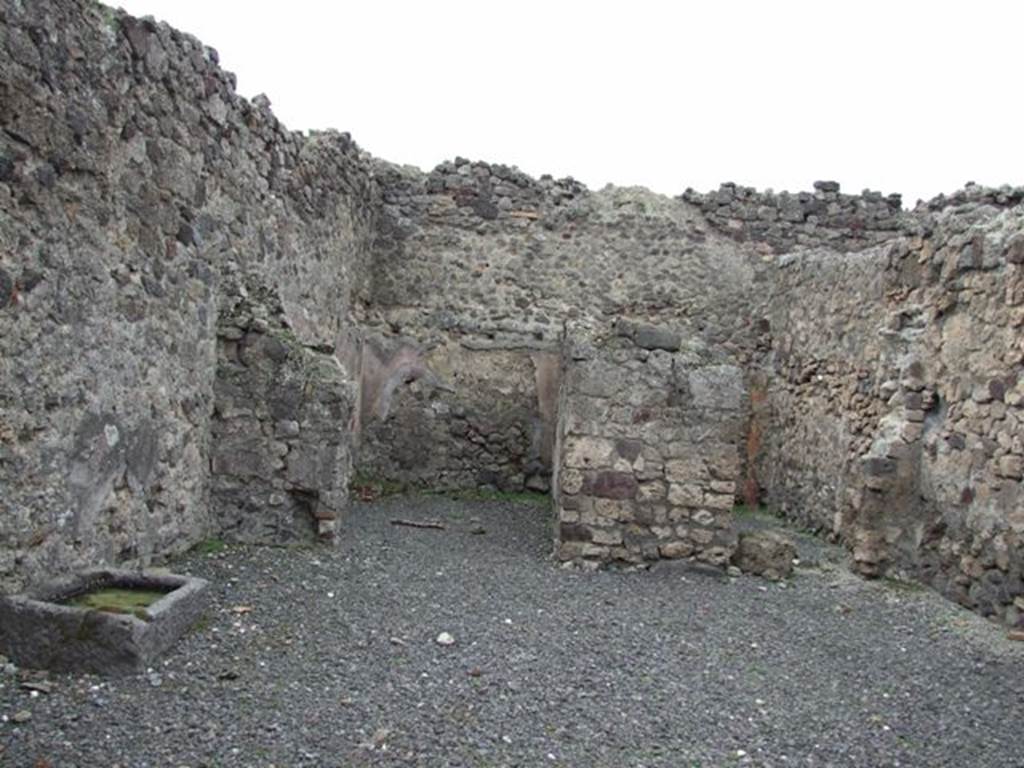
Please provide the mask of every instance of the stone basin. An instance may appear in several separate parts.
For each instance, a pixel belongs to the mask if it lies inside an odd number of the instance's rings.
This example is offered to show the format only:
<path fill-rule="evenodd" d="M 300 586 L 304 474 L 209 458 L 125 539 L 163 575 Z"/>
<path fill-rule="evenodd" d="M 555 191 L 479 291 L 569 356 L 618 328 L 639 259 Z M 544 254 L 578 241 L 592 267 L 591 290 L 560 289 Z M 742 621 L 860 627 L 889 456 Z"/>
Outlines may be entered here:
<path fill-rule="evenodd" d="M 145 670 L 199 620 L 206 606 L 206 580 L 171 574 L 108 569 L 92 569 L 19 595 L 0 596 L 0 652 L 20 666 L 64 672 L 87 672 L 108 675 L 131 674 Z M 68 604 L 76 597 L 97 590 L 111 588 L 164 593 L 148 605 L 133 608 L 131 613 L 116 613 Z"/>

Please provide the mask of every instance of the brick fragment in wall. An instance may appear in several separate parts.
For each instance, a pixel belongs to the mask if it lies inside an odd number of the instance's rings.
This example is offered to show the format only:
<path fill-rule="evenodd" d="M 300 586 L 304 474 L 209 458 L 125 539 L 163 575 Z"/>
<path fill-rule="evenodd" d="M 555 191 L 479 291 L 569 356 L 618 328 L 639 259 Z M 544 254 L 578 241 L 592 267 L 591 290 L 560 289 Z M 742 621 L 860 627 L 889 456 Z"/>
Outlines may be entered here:
<path fill-rule="evenodd" d="M 584 477 L 582 487 L 580 492 L 588 495 L 612 499 L 633 499 L 636 495 L 639 487 L 637 481 L 632 473 L 611 471 L 588 472 Z"/>

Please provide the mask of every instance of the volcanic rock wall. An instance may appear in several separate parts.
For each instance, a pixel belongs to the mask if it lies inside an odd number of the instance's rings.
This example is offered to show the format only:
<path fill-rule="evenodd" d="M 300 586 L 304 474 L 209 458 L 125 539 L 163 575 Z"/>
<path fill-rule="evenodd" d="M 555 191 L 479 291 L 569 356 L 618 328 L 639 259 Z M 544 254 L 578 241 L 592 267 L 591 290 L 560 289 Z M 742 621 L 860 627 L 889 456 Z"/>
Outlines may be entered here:
<path fill-rule="evenodd" d="M 352 430 L 356 391 L 355 381 L 330 348 L 309 347 L 298 340 L 274 291 L 258 285 L 250 289 L 222 280 L 213 420 L 211 424 L 211 497 L 215 528 L 224 539 L 249 543 L 282 544 L 334 539 L 338 520 L 347 505 L 349 479 L 352 468 Z"/>
<path fill-rule="evenodd" d="M 896 196 L 842 194 L 834 182 L 819 182 L 810 193 L 762 193 L 734 185 L 672 199 L 635 189 L 587 190 L 571 179 L 531 178 L 510 167 L 458 159 L 425 173 L 371 159 L 342 134 L 291 134 L 274 119 L 266 98 L 240 99 L 212 49 L 163 25 L 126 16 L 86 0 L 0 3 L 0 590 L 84 564 L 147 562 L 212 535 L 275 543 L 330 535 L 342 510 L 359 434 L 358 466 L 365 474 L 405 485 L 547 489 L 554 466 L 563 556 L 625 559 L 698 553 L 718 561 L 731 547 L 722 526 L 731 487 L 843 540 L 865 574 L 911 572 L 973 609 L 1018 623 L 1024 601 L 1024 447 L 1024 189 L 967 189 L 907 212 Z"/>
<path fill-rule="evenodd" d="M 383 357 L 422 368 L 412 388 L 388 378 L 389 409 L 363 408 L 363 440 L 358 464 L 365 474 L 401 484 L 421 485 L 458 483 L 515 490 L 546 490 L 550 474 L 559 360 L 567 322 L 592 318 L 669 324 L 739 360 L 750 357 L 754 335 L 745 306 L 755 275 L 753 254 L 711 229 L 691 205 L 637 189 L 610 188 L 592 193 L 570 179 L 532 178 L 508 167 L 458 159 L 427 174 L 380 164 L 376 175 L 385 202 L 372 286 L 363 321 L 389 351 Z M 385 360 L 364 377 L 364 398 L 381 388 L 373 383 Z M 398 364 L 389 367 L 400 378 L 403 370 Z"/>
<path fill-rule="evenodd" d="M 435 489 L 483 489 L 513 492 L 529 489 L 544 492 L 549 489 L 554 418 L 560 371 L 558 355 L 539 348 L 476 348 L 450 339 L 426 349 L 416 341 L 372 337 L 364 344 L 362 390 L 365 410 L 361 470 L 363 477 L 401 486 Z M 556 379 L 545 389 L 548 376 Z"/>
<path fill-rule="evenodd" d="M 681 198 L 699 208 L 710 223 L 725 234 L 741 242 L 753 242 L 762 253 L 785 253 L 798 246 L 830 246 L 846 251 L 857 250 L 881 243 L 901 233 L 906 219 L 900 194 L 883 195 L 878 192 L 866 191 L 859 195 L 842 194 L 838 183 L 833 181 L 814 182 L 814 191 L 797 193 L 781 192 L 777 194 L 729 183 L 720 185 L 719 191 L 701 194 L 688 189 Z"/>
<path fill-rule="evenodd" d="M 142 561 L 184 548 L 219 531 L 210 507 L 211 418 L 218 361 L 217 328 L 224 279 L 270 289 L 297 344 L 330 352 L 348 342 L 350 305 L 372 238 L 372 183 L 357 150 L 344 135 L 305 137 L 285 131 L 260 98 L 251 104 L 235 95 L 233 77 L 218 68 L 216 52 L 164 25 L 136 20 L 86 0 L 0 4 L 0 489 L 0 589 L 87 564 Z M 257 409 L 264 394 L 256 384 L 247 393 Z"/>
<path fill-rule="evenodd" d="M 769 502 L 805 524 L 833 532 L 852 547 L 858 568 L 867 575 L 908 572 L 971 608 L 1016 622 L 1021 612 L 1013 601 L 1024 593 L 1024 494 L 1020 488 L 1024 465 L 1024 229 L 1023 190 L 996 191 L 971 188 L 951 200 L 937 199 L 931 208 L 919 208 L 903 236 L 857 253 L 816 250 L 781 258 L 764 309 L 770 327 L 771 355 L 755 420 L 763 438 L 755 468 Z"/>

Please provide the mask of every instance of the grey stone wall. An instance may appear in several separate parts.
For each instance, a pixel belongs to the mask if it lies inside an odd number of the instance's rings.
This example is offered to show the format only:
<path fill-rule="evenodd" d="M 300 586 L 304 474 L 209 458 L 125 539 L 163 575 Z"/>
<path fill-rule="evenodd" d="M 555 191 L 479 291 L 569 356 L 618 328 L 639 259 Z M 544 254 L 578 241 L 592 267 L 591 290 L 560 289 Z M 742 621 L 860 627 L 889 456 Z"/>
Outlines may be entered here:
<path fill-rule="evenodd" d="M 557 396 L 557 381 L 550 385 L 546 378 L 559 371 L 558 354 L 530 348 L 478 348 L 451 340 L 425 351 L 414 343 L 370 337 L 363 349 L 362 404 L 363 437 L 360 470 L 363 476 L 413 488 L 444 489 L 529 490 L 545 492 L 550 488 L 551 456 L 554 434 L 554 400 Z"/>
<path fill-rule="evenodd" d="M 1021 614 L 1013 599 L 1024 592 L 1024 498 L 1021 487 L 1024 441 L 1024 343 L 1024 211 L 1018 191 L 970 189 L 915 211 L 912 233 L 857 253 L 813 251 L 779 261 L 764 308 L 771 345 L 762 405 L 755 409 L 762 439 L 754 466 L 768 501 L 805 523 L 835 534 L 851 546 L 859 569 L 867 575 L 902 572 L 921 578 L 952 598 L 978 611 L 1017 623 Z"/>
<path fill-rule="evenodd" d="M 741 450 L 746 429 L 746 394 L 742 371 L 732 360 L 692 337 L 685 338 L 672 328 L 619 322 L 613 333 L 574 330 L 567 343 L 566 368 L 560 409 L 555 497 L 557 554 L 560 559 L 592 565 L 610 561 L 637 563 L 664 558 L 690 557 L 718 565 L 727 564 L 737 545 L 731 515 L 737 496 Z"/>
<path fill-rule="evenodd" d="M 216 52 L 168 27 L 128 17 L 87 0 L 0 3 L 0 488 L 0 590 L 84 565 L 146 561 L 218 533 L 209 493 L 210 439 L 218 352 L 217 329 L 222 278 L 237 271 L 276 289 L 288 326 L 300 344 L 327 350 L 350 346 L 352 296 L 359 293 L 373 235 L 373 182 L 357 148 L 344 136 L 326 134 L 307 138 L 284 130 L 261 98 L 250 103 L 234 94 L 234 78 L 218 68 Z"/>
<path fill-rule="evenodd" d="M 682 195 L 683 199 L 699 208 L 713 226 L 736 240 L 753 242 L 764 253 L 785 253 L 799 246 L 822 246 L 837 247 L 846 251 L 863 249 L 890 239 L 902 230 L 906 217 L 902 209 L 902 200 L 899 194 L 884 195 L 868 190 L 856 195 L 840 193 L 840 184 L 830 181 L 818 181 L 811 192 L 789 193 L 760 192 L 755 189 L 730 183 L 722 184 L 717 192 L 699 193 L 689 189 Z"/>
<path fill-rule="evenodd" d="M 897 195 L 845 195 L 830 181 L 807 193 L 762 193 L 734 185 L 672 199 L 636 189 L 587 190 L 573 179 L 532 178 L 505 166 L 458 159 L 425 173 L 370 159 L 344 134 L 295 135 L 278 123 L 264 98 L 240 99 L 212 49 L 175 30 L 82 0 L 0 3 L 0 498 L 0 591 L 85 565 L 147 562 L 214 534 L 275 543 L 330 535 L 344 504 L 358 435 L 358 467 L 380 479 L 429 487 L 546 488 L 554 468 L 561 556 L 593 562 L 684 555 L 719 561 L 729 553 L 726 504 L 740 490 L 846 542 L 865 575 L 908 571 L 977 611 L 1019 623 L 1023 578 L 1024 188 L 968 188 L 904 212 Z"/>
<path fill-rule="evenodd" d="M 290 327 L 275 290 L 223 285 L 218 332 L 218 357 L 213 418 L 211 424 L 211 499 L 215 528 L 224 539 L 249 543 L 280 544 L 334 539 L 338 519 L 346 507 L 352 464 L 352 425 L 357 386 L 334 355 L 302 344 Z"/>
<path fill-rule="evenodd" d="M 558 342 L 565 321 L 583 317 L 669 318 L 687 332 L 735 352 L 746 345 L 748 325 L 740 313 L 753 277 L 752 254 L 709 226 L 694 206 L 640 189 L 610 187 L 594 192 L 571 180 L 533 179 L 501 166 L 463 160 L 440 166 L 429 174 L 378 164 L 376 175 L 385 203 L 365 321 L 392 334 L 407 334 L 427 340 L 454 337 L 489 343 Z"/>
<path fill-rule="evenodd" d="M 381 163 L 375 168 L 384 203 L 373 278 L 363 317 L 367 326 L 392 346 L 415 350 L 431 374 L 409 388 L 398 384 L 386 418 L 365 413 L 358 466 L 364 473 L 402 484 L 450 483 L 543 490 L 551 469 L 550 446 L 554 428 L 554 395 L 536 360 L 557 357 L 566 322 L 623 317 L 642 322 L 665 322 L 742 360 L 750 356 L 753 333 L 745 307 L 757 257 L 712 229 L 691 205 L 638 189 L 610 188 L 593 193 L 571 179 L 532 178 L 504 166 L 458 159 L 426 174 Z"/>

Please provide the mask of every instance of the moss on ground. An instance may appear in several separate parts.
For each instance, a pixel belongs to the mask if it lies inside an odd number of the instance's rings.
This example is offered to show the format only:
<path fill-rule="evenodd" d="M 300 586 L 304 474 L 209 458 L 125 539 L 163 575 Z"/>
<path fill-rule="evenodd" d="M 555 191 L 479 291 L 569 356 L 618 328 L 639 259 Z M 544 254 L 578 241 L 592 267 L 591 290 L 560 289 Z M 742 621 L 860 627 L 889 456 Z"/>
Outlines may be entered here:
<path fill-rule="evenodd" d="M 911 593 L 922 593 L 928 591 L 927 587 L 919 582 L 907 579 L 890 576 L 885 576 L 879 582 L 889 589 L 900 592 Z"/>
<path fill-rule="evenodd" d="M 400 482 L 372 477 L 358 472 L 350 482 L 350 490 L 353 497 L 363 501 L 372 501 L 386 497 L 404 494 L 424 496 L 438 496 L 463 501 L 493 502 L 500 501 L 537 506 L 543 506 L 550 503 L 550 495 L 527 491 L 509 491 L 474 489 L 440 488 L 412 488 Z"/>
<path fill-rule="evenodd" d="M 193 551 L 197 553 L 206 555 L 217 554 L 225 550 L 227 546 L 226 542 L 216 537 L 205 539 L 194 546 Z"/>
<path fill-rule="evenodd" d="M 424 491 L 425 495 L 439 495 L 454 499 L 466 501 L 501 501 L 538 506 L 542 506 L 550 503 L 551 495 L 526 491 L 519 491 L 513 492 L 493 490 L 466 489 L 459 490 Z"/>

